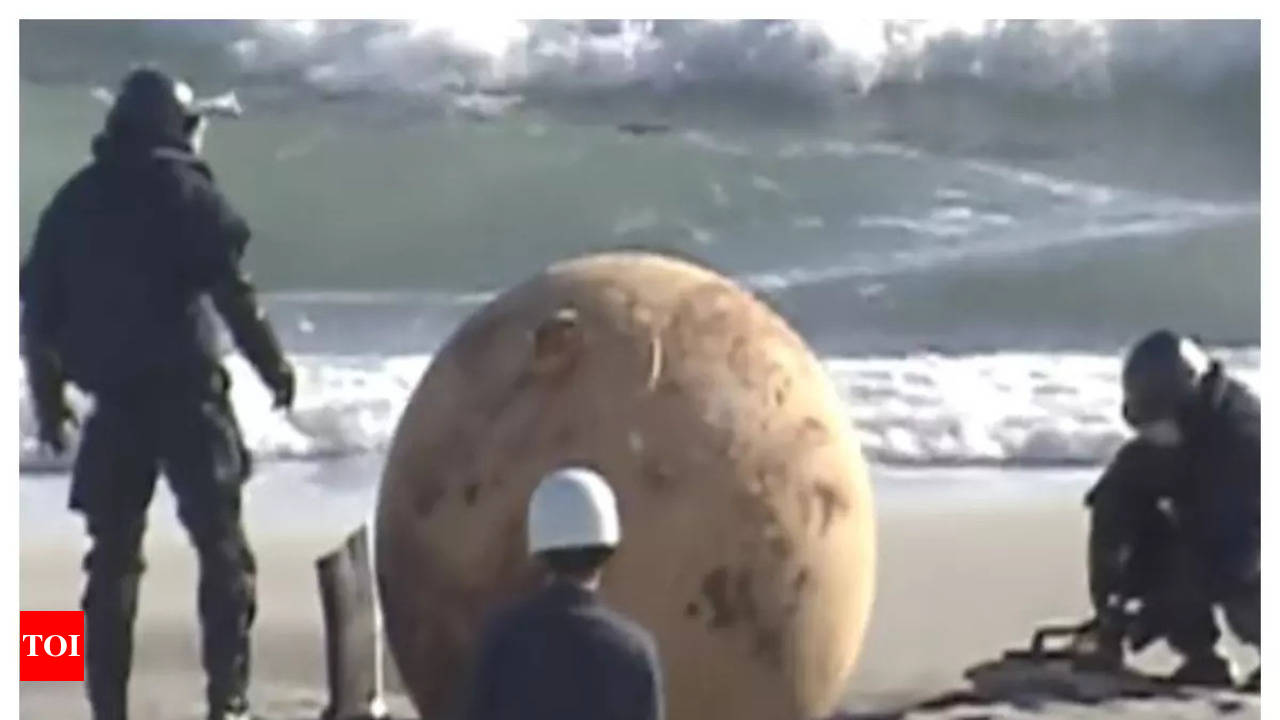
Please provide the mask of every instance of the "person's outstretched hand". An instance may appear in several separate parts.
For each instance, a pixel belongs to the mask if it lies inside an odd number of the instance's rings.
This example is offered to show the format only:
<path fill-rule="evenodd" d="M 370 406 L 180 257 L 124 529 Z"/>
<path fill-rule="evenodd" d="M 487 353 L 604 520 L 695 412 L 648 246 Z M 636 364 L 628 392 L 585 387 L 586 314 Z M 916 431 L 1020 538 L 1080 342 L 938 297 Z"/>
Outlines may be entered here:
<path fill-rule="evenodd" d="M 296 376 L 291 364 L 284 362 L 269 381 L 269 385 L 273 395 L 273 409 L 282 409 L 287 410 L 291 409 L 295 398 L 296 386 Z"/>

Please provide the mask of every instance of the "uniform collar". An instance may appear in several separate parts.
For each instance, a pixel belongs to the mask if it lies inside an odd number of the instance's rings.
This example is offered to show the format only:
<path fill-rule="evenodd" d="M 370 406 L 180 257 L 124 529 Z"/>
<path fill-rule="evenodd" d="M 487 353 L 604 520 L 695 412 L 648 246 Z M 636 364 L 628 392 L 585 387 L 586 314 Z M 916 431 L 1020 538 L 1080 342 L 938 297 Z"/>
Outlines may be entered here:
<path fill-rule="evenodd" d="M 93 153 L 96 160 L 103 162 L 130 165 L 144 164 L 151 160 L 160 160 L 188 165 L 208 175 L 212 175 L 205 162 L 195 154 L 190 144 L 182 140 L 161 135 L 142 135 L 131 133 L 120 134 L 105 132 L 95 137 L 92 144 Z"/>
<path fill-rule="evenodd" d="M 590 604 L 596 602 L 596 593 L 581 585 L 570 581 L 556 578 L 552 580 L 547 586 L 543 592 L 546 597 L 554 602 L 567 605 L 577 605 Z"/>

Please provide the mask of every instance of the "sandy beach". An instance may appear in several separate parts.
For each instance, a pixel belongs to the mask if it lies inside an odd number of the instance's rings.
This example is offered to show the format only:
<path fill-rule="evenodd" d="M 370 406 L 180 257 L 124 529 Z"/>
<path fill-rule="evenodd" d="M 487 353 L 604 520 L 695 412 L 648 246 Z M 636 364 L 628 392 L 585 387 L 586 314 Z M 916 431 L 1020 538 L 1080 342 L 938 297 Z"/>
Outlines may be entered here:
<path fill-rule="evenodd" d="M 875 469 L 879 526 L 879 583 L 870 631 L 841 707 L 856 718 L 901 717 L 900 709 L 964 686 L 963 669 L 1025 643 L 1036 624 L 1087 616 L 1083 550 L 1086 526 L 1080 500 L 1095 470 Z M 254 709 L 268 720 L 304 720 L 317 717 L 326 700 L 321 614 L 313 560 L 333 547 L 367 514 L 374 497 L 380 459 L 371 456 L 338 462 L 264 465 L 248 492 L 246 523 L 259 560 L 259 613 L 254 632 Z M 195 617 L 195 563 L 166 492 L 157 494 L 146 546 L 148 569 L 141 596 L 132 697 L 133 717 L 143 720 L 185 720 L 202 718 L 202 684 Z M 21 538 L 20 605 L 23 610 L 75 608 L 80 588 L 79 556 L 85 546 L 78 518 L 64 510 L 66 478 L 25 476 L 20 485 Z M 940 718 L 1095 717 L 1260 717 L 1257 699 L 1234 697 L 1169 703 L 1129 701 L 1091 708 L 1064 704 L 1034 709 L 994 706 L 909 715 Z M 88 718 L 79 683 L 23 683 L 21 689 L 21 718 Z M 1141 665 L 1150 670 L 1169 669 L 1173 659 L 1160 648 L 1143 655 Z M 395 718 L 413 717 L 412 707 L 392 688 L 388 699 Z M 1241 665 L 1251 668 L 1257 656 L 1224 643 Z"/>

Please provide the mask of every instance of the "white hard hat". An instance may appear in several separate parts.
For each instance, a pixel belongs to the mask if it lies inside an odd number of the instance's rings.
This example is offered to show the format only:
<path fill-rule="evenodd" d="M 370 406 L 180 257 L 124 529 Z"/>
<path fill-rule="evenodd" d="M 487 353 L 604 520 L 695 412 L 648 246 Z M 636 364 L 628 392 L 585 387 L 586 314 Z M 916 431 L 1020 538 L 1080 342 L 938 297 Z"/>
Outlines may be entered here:
<path fill-rule="evenodd" d="M 568 467 L 555 470 L 544 477 L 531 497 L 528 513 L 528 531 L 529 553 L 535 554 L 550 550 L 592 547 L 616 547 L 620 541 L 621 531 L 615 496 L 605 479 L 599 473 L 586 468 Z"/>

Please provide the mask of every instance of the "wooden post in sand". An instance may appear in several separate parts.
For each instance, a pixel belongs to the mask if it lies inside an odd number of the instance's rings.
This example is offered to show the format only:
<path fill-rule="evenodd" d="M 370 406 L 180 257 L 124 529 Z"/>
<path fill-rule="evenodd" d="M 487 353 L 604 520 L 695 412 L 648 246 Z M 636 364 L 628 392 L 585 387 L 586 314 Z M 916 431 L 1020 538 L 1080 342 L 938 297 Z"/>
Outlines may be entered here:
<path fill-rule="evenodd" d="M 387 714 L 382 696 L 383 672 L 381 614 L 378 609 L 372 573 L 370 524 L 365 523 L 351 534 L 340 547 L 316 561 L 326 633 L 326 661 L 330 696 L 329 704 L 322 716 L 324 720 L 385 720 Z"/>

